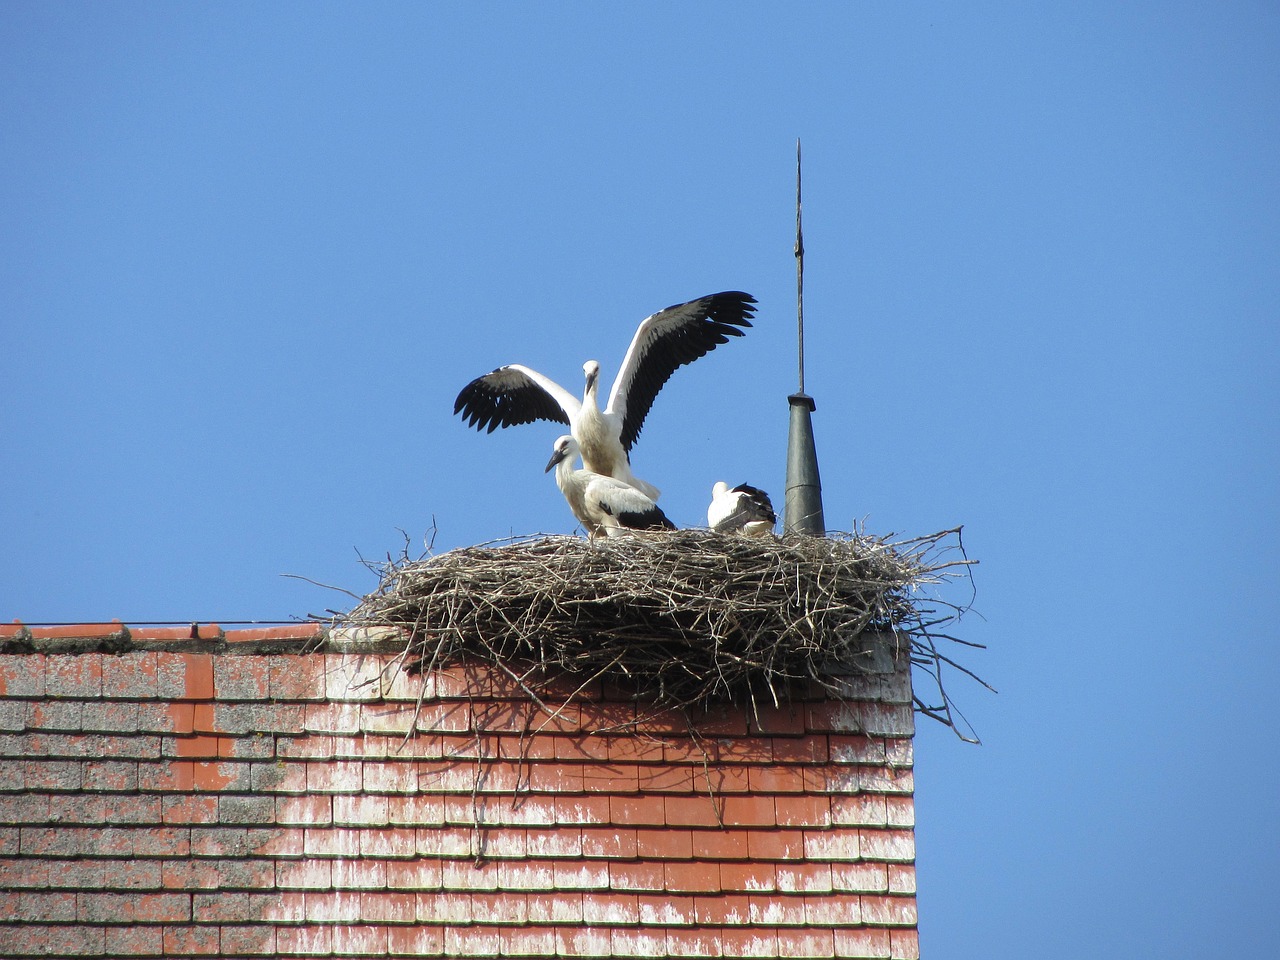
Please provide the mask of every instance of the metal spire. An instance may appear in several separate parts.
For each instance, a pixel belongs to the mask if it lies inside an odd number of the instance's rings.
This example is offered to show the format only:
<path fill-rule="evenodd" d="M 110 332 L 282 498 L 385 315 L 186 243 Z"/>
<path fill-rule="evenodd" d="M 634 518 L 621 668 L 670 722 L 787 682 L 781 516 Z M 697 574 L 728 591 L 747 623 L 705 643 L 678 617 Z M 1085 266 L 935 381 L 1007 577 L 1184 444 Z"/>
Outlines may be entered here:
<path fill-rule="evenodd" d="M 821 495 L 821 485 L 810 414 L 817 409 L 813 399 L 805 393 L 804 366 L 803 289 L 803 255 L 801 185 L 801 144 L 797 139 L 796 213 L 796 237 L 794 250 L 797 263 L 798 362 L 799 390 L 788 397 L 790 409 L 784 518 L 784 533 L 797 533 L 821 536 L 826 534 Z"/>

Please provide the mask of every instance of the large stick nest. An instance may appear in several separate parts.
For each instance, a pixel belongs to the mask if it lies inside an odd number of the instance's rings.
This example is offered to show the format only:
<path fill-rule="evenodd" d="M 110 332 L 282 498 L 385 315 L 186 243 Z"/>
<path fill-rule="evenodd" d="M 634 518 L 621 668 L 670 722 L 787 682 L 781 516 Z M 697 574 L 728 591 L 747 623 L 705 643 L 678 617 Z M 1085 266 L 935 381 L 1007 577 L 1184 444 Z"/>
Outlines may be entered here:
<path fill-rule="evenodd" d="M 943 663 L 968 672 L 938 652 L 939 629 L 964 609 L 929 597 L 933 588 L 965 573 L 967 565 L 958 529 L 898 542 L 858 535 L 745 538 L 696 530 L 590 541 L 570 536 L 523 538 L 455 550 L 415 561 L 405 557 L 375 566 L 381 584 L 348 613 L 335 618 L 340 627 L 397 625 L 410 636 L 405 660 L 411 669 L 426 671 L 478 658 L 496 665 L 513 677 L 565 675 L 583 683 L 598 677 L 625 684 L 656 706 L 704 707 L 717 702 L 780 702 L 798 685 L 814 684 L 838 697 L 849 674 L 865 668 L 869 634 L 889 634 L 897 656 L 909 656 L 936 681 L 941 703 L 931 705 L 916 697 L 917 708 L 955 727 L 949 699 L 940 682 Z"/>

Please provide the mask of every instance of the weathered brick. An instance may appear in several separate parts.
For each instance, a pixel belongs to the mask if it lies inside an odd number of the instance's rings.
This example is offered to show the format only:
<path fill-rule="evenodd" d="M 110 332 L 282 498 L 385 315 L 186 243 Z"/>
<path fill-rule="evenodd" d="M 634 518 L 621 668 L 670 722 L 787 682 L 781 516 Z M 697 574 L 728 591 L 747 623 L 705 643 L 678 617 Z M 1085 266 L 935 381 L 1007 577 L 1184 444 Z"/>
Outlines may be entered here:
<path fill-rule="evenodd" d="M 277 761 L 264 763 L 253 763 L 250 768 L 251 784 L 253 792 L 274 793 L 301 794 L 307 793 L 306 766 L 301 763 L 286 763 Z"/>
<path fill-rule="evenodd" d="M 126 923 L 155 924 L 177 922 L 190 922 L 192 918 L 192 904 L 191 895 L 184 893 L 82 893 L 77 895 L 78 919 L 92 923 Z"/>
<path fill-rule="evenodd" d="M 434 956 L 442 953 L 444 944 L 443 928 L 434 926 L 413 926 L 411 927 L 392 927 L 387 930 L 387 942 L 388 955 L 395 957 L 401 956 L 418 957 Z"/>
<path fill-rule="evenodd" d="M 610 822 L 616 825 L 637 826 L 660 826 L 666 823 L 665 800 L 662 796 L 647 797 L 633 796 L 611 796 L 609 800 L 610 804 Z"/>
<path fill-rule="evenodd" d="M 363 785 L 365 790 L 381 794 L 396 793 L 416 793 L 420 786 L 419 775 L 413 764 L 403 759 L 395 758 L 389 762 L 381 763 L 366 763 L 363 770 Z M 508 782 L 514 786 L 514 779 Z"/>
<path fill-rule="evenodd" d="M 28 728 L 27 718 L 28 705 L 22 701 L 5 699 L 0 701 L 0 732 L 21 732 Z"/>
<path fill-rule="evenodd" d="M 139 768 L 139 790 L 145 792 L 193 791 L 195 784 L 195 764 L 190 761 L 161 761 L 163 762 L 141 764 Z"/>
<path fill-rule="evenodd" d="M 46 656 L 42 654 L 0 654 L 0 696 L 20 698 L 27 697 L 40 698 L 46 695 Z"/>
<path fill-rule="evenodd" d="M 910 830 L 896 829 L 877 830 L 873 829 L 863 829 L 859 831 L 862 854 L 865 859 L 874 860 L 909 862 L 915 859 L 914 835 Z"/>
<path fill-rule="evenodd" d="M 157 696 L 164 700 L 191 700 L 204 701 L 211 700 L 214 695 L 214 656 L 210 654 L 176 653 L 159 658 L 157 665 Z"/>
<path fill-rule="evenodd" d="M 884 795 L 871 793 L 831 797 L 830 804 L 832 822 L 837 825 L 882 826 L 887 824 L 886 804 Z"/>
<path fill-rule="evenodd" d="M 30 924 L 4 928 L 6 954 L 13 956 L 49 956 L 51 944 L 57 944 L 58 954 L 65 956 L 103 956 L 105 952 L 105 928 L 80 923 L 73 925 L 53 925 L 49 926 Z M 10 914 L 16 913 L 16 905 Z"/>
<path fill-rule="evenodd" d="M 919 960 L 920 954 L 918 933 L 916 929 L 894 928 L 889 931 L 891 947 L 890 957 L 894 960 Z"/>
<path fill-rule="evenodd" d="M 308 703 L 304 705 L 304 720 L 303 729 L 308 732 L 333 735 L 356 734 L 361 731 L 361 714 L 359 704 L 349 703 L 326 703 Z M 335 740 L 335 750 L 338 744 Z"/>
<path fill-rule="evenodd" d="M 289 760 L 302 759 L 331 759 L 335 757 L 335 738 L 327 735 L 304 734 L 297 736 L 280 735 L 276 740 L 276 757 Z"/>
<path fill-rule="evenodd" d="M 196 826 L 187 831 L 192 855 L 199 857 L 244 857 L 253 854 L 270 835 L 270 830 L 230 826 Z"/>
<path fill-rule="evenodd" d="M 865 894 L 860 896 L 861 914 L 867 923 L 881 925 L 905 925 L 914 926 L 917 922 L 916 902 L 914 896 L 884 896 Z"/>
<path fill-rule="evenodd" d="M 18 824 L 42 823 L 49 819 L 50 798 L 42 794 L 28 793 L 24 794 L 0 794 L 0 824 Z"/>
<path fill-rule="evenodd" d="M 355 831 L 340 829 L 329 829 L 309 828 L 305 831 L 304 849 L 307 856 L 328 857 L 358 857 L 360 853 L 360 835 Z"/>
<path fill-rule="evenodd" d="M 196 761 L 192 765 L 195 790 L 212 792 L 225 791 L 246 792 L 252 789 L 251 768 L 250 763 L 235 761 L 217 762 Z"/>
<path fill-rule="evenodd" d="M 804 857 L 813 860 L 842 860 L 855 861 L 862 858 L 858 829 L 837 829 L 826 831 L 804 831 Z"/>
<path fill-rule="evenodd" d="M 668 796 L 664 798 L 664 820 L 667 825 L 674 827 L 689 826 L 718 827 L 722 825 L 721 812 L 722 806 L 718 799 L 707 795 L 696 795 L 685 797 Z"/>
<path fill-rule="evenodd" d="M 249 894 L 245 892 L 233 892 L 219 891 L 214 893 L 195 892 L 191 896 L 191 919 L 199 923 L 233 923 L 246 918 L 249 908 Z"/>
<path fill-rule="evenodd" d="M 245 736 L 218 737 L 218 756 L 223 758 L 263 760 L 273 758 L 275 750 L 275 741 L 272 736 L 262 733 L 256 733 Z"/>
<path fill-rule="evenodd" d="M 158 672 L 158 656 L 155 652 L 129 651 L 116 656 L 105 657 L 101 663 L 102 692 L 104 698 L 117 700 L 155 700 L 159 695 Z"/>
<path fill-rule="evenodd" d="M 48 857 L 111 856 L 132 856 L 134 851 L 134 831 L 116 828 L 95 829 L 80 827 L 35 826 L 20 828 L 18 850 L 0 849 L 4 853 L 19 853 L 23 856 Z"/>
<path fill-rule="evenodd" d="M 23 763 L 25 789 L 35 791 L 67 791 L 80 790 L 83 785 L 83 764 L 77 761 L 29 760 Z"/>
<path fill-rule="evenodd" d="M 722 816 L 724 825 L 745 826 L 756 826 L 773 827 L 776 822 L 774 800 L 772 796 L 725 796 L 722 801 Z"/>
<path fill-rule="evenodd" d="M 180 794 L 161 797 L 161 821 L 168 825 L 207 824 L 216 823 L 218 819 L 218 795 L 200 795 Z"/>
<path fill-rule="evenodd" d="M 0 890 L 42 889 L 50 886 L 50 869 L 59 871 L 59 886 L 72 886 L 63 882 L 62 874 L 65 863 L 60 861 L 46 861 L 5 857 L 0 859 Z"/>
<path fill-rule="evenodd" d="M 105 932 L 105 948 L 111 957 L 150 956 L 160 956 L 163 952 L 163 930 L 157 927 L 132 927 L 128 928 L 108 927 Z"/>
<path fill-rule="evenodd" d="M 668 957 L 666 932 L 662 930 L 615 928 L 610 930 L 610 955 L 617 957 Z M 725 956 L 738 956 L 743 954 L 724 953 Z M 772 956 L 767 953 L 761 953 L 760 956 Z"/>
<path fill-rule="evenodd" d="M 198 926 L 166 925 L 163 929 L 163 939 L 162 944 L 164 952 L 171 956 L 217 956 L 221 954 L 217 927 Z"/>
<path fill-rule="evenodd" d="M 218 819 L 221 824 L 265 824 L 275 822 L 275 800 L 270 796 L 221 795 L 218 799 Z"/>
<path fill-rule="evenodd" d="M 191 844 L 192 830 L 186 827 L 165 826 L 131 831 L 132 853 L 137 856 L 172 857 L 185 857 L 191 855 Z"/>
<path fill-rule="evenodd" d="M 219 926 L 219 951 L 222 956 L 274 956 L 277 951 L 277 931 L 275 927 L 260 925 L 241 925 L 232 923 Z"/>
<path fill-rule="evenodd" d="M 746 711 L 723 709 L 699 741 L 670 717 L 638 735 L 620 726 L 597 736 L 601 718 L 635 720 L 635 703 L 592 701 L 549 714 L 533 710 L 512 685 L 488 681 L 472 667 L 431 683 L 454 699 L 424 704 L 423 731 L 403 741 L 414 703 L 408 681 L 382 657 L 340 657 L 348 684 L 335 704 L 320 699 L 337 679 L 324 656 L 181 655 L 148 651 L 155 684 L 145 678 L 147 657 L 99 658 L 104 699 L 81 696 L 5 701 L 22 709 L 0 716 L 0 751 L 18 759 L 0 766 L 0 883 L 30 856 L 43 866 L 11 895 L 71 893 L 87 897 L 73 927 L 60 901 L 43 901 L 46 929 L 97 931 L 98 953 L 106 951 L 106 930 L 153 924 L 161 940 L 113 943 L 119 953 L 401 955 L 416 943 L 425 954 L 445 950 L 444 928 L 467 923 L 472 947 L 493 943 L 510 956 L 571 952 L 737 955 L 850 952 L 868 921 L 904 937 L 874 941 L 880 955 L 917 956 L 910 736 L 866 736 L 864 726 L 883 733 L 904 718 L 881 682 L 876 713 L 854 703 L 855 723 L 817 702 L 767 713 L 749 732 Z M 93 684 L 59 667 L 60 691 Z M 172 920 L 127 919 L 140 905 Z M 143 897 L 185 896 L 187 914 L 164 902 Z M 349 685 L 377 676 L 375 692 Z M 261 931 L 274 929 L 284 937 L 263 943 Z"/>
<path fill-rule="evenodd" d="M 385 797 L 386 807 L 386 822 L 393 825 L 417 826 L 422 825 L 439 825 L 444 823 L 444 804 L 441 798 L 430 796 L 393 796 Z"/>
<path fill-rule="evenodd" d="M 81 731 L 86 703 L 80 700 L 46 700 L 26 702 L 25 707 L 25 728 L 44 732 L 65 731 Z"/>
<path fill-rule="evenodd" d="M 832 811 L 830 798 L 823 796 L 775 796 L 775 813 L 777 822 L 780 827 L 825 827 L 832 824 Z"/>
<path fill-rule="evenodd" d="M 280 733 L 296 734 L 304 729 L 306 708 L 300 704 L 251 702 L 253 703 L 218 703 L 214 705 L 214 729 L 219 733 L 233 735 Z"/>
<path fill-rule="evenodd" d="M 333 953 L 333 928 L 328 925 L 309 925 L 296 927 L 276 927 L 276 951 L 282 955 L 307 955 L 328 956 Z"/>
<path fill-rule="evenodd" d="M 307 795 L 294 798 L 276 797 L 276 819 L 279 824 L 314 825 L 328 825 L 333 823 L 333 798 L 328 795 Z"/>
<path fill-rule="evenodd" d="M 373 860 L 367 858 L 356 860 L 337 860 L 332 864 L 331 875 L 331 883 L 336 890 L 378 890 L 387 888 L 387 862 L 382 860 Z"/>
<path fill-rule="evenodd" d="M 248 701 L 261 702 L 270 700 L 270 667 L 272 658 L 264 656 L 246 655 L 218 657 L 214 659 L 214 683 L 215 695 L 219 701 Z"/>
<path fill-rule="evenodd" d="M 337 795 L 332 798 L 333 822 L 338 825 L 374 826 L 389 824 L 389 813 L 388 798 L 384 796 L 358 795 Z"/>
<path fill-rule="evenodd" d="M 488 927 L 468 927 L 448 926 L 444 932 L 444 951 L 446 956 L 498 956 L 501 945 L 499 929 Z M 560 955 L 574 955 L 561 952 Z"/>
<path fill-rule="evenodd" d="M 195 728 L 196 705 L 191 703 L 134 703 L 138 713 L 138 730 L 150 733 L 191 733 Z"/>
<path fill-rule="evenodd" d="M 299 861 L 277 861 L 275 865 L 277 887 L 283 890 L 326 890 L 331 888 L 331 861 L 314 859 Z"/>
<path fill-rule="evenodd" d="M 768 895 L 751 893 L 749 897 L 749 923 L 782 927 L 800 927 L 805 925 L 804 897 Z M 787 931 L 786 936 L 790 937 L 792 931 Z"/>
<path fill-rule="evenodd" d="M 724 891 L 761 892 L 771 892 L 777 889 L 776 868 L 773 863 L 723 863 L 719 864 L 720 881 L 721 887 Z"/>
<path fill-rule="evenodd" d="M 856 926 L 862 923 L 862 897 L 855 895 L 845 895 L 837 893 L 828 893 L 823 895 L 807 896 L 803 898 L 806 922 L 813 927 L 833 927 Z"/>
<path fill-rule="evenodd" d="M 367 956 L 372 957 L 386 957 L 387 929 L 380 926 L 352 924 L 336 927 L 334 933 L 334 948 L 340 956 L 353 957 Z"/>
<path fill-rule="evenodd" d="M 776 881 L 778 891 L 782 893 L 817 893 L 830 894 L 833 890 L 831 865 L 827 863 L 808 863 L 792 861 L 776 864 Z"/>
<path fill-rule="evenodd" d="M 752 829 L 746 833 L 746 854 L 750 860 L 798 860 L 804 857 L 804 833 L 796 829 Z"/>
<path fill-rule="evenodd" d="M 326 698 L 331 701 L 364 701 L 381 699 L 383 660 L 374 656 L 359 654 L 329 654 L 324 657 L 325 667 Z"/>
<path fill-rule="evenodd" d="M 360 849 L 362 857 L 394 858 L 401 859 L 414 857 L 417 853 L 416 830 L 409 828 L 391 828 L 389 829 L 364 829 L 359 831 Z"/>
<path fill-rule="evenodd" d="M 657 925 L 669 927 L 688 926 L 696 923 L 695 897 L 663 894 L 638 894 L 637 899 L 640 915 L 640 924 L 645 925 Z"/>
<path fill-rule="evenodd" d="M 721 889 L 719 870 L 717 865 L 694 861 L 688 862 L 668 861 L 664 866 L 664 888 L 670 892 L 681 893 L 718 893 Z"/>
<path fill-rule="evenodd" d="M 81 654 L 77 655 L 52 655 L 47 658 L 45 666 L 45 696 L 53 698 L 99 698 L 102 694 L 102 654 Z"/>
<path fill-rule="evenodd" d="M 277 701 L 306 701 L 323 700 L 326 695 L 326 658 L 319 656 L 270 656 L 268 666 L 269 697 Z"/>
<path fill-rule="evenodd" d="M 799 736 L 805 734 L 805 710 L 803 705 L 794 705 L 762 709 L 749 716 L 749 733 L 754 736 L 794 735 Z"/>
<path fill-rule="evenodd" d="M 837 956 L 867 960 L 887 960 L 892 956 L 891 941 L 891 933 L 888 929 L 862 928 L 860 929 L 843 929 L 835 931 L 834 937 Z"/>
<path fill-rule="evenodd" d="M 914 733 L 914 713 L 909 703 L 886 704 L 878 703 L 861 703 L 860 707 L 864 728 L 869 735 L 887 737 L 911 737 Z"/>
<path fill-rule="evenodd" d="M 442 889 L 442 864 L 440 860 L 431 858 L 400 861 L 387 861 L 386 866 L 386 884 L 389 889 L 407 891 L 437 891 Z"/>
<path fill-rule="evenodd" d="M 298 654 L 314 649 L 326 638 L 327 630 L 323 625 L 313 622 L 292 622 L 270 626 L 257 626 L 226 631 L 224 637 L 228 644 L 246 646 L 262 643 L 274 643 Z"/>
<path fill-rule="evenodd" d="M 916 891 L 915 867 L 911 864 L 890 863 L 886 865 L 887 875 L 887 891 L 892 894 L 907 895 L 914 895 Z"/>
<path fill-rule="evenodd" d="M 894 795 L 886 797 L 886 823 L 892 827 L 915 827 L 914 798 L 909 795 Z"/>
<path fill-rule="evenodd" d="M 73 922 L 77 920 L 77 897 L 76 893 L 58 892 L 23 892 L 19 895 L 17 915 L 28 922 L 41 923 Z"/>
<path fill-rule="evenodd" d="M 711 927 L 745 924 L 749 921 L 749 897 L 744 894 L 716 894 L 709 896 L 694 896 L 695 919 L 699 925 Z"/>
<path fill-rule="evenodd" d="M 130 734 L 138 733 L 141 729 L 141 705 L 135 702 L 116 702 L 104 701 L 86 703 L 83 710 L 82 727 L 86 732 L 100 732 Z"/>
<path fill-rule="evenodd" d="M 306 917 L 309 922 L 350 924 L 359 920 L 360 912 L 360 893 L 351 891 L 333 891 L 324 893 L 308 894 L 305 901 Z"/>
<path fill-rule="evenodd" d="M 137 762 L 119 761 L 88 761 L 83 766 L 83 789 L 93 791 L 136 792 L 138 787 L 138 766 Z"/>

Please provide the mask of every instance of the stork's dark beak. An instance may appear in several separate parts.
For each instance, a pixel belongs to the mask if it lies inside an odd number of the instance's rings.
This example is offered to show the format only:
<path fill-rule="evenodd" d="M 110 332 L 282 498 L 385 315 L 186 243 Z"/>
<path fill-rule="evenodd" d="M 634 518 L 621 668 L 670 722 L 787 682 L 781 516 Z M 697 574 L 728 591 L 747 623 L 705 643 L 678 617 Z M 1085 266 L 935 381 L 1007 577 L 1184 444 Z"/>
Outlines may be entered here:
<path fill-rule="evenodd" d="M 567 450 L 561 450 L 557 449 L 552 456 L 544 469 L 544 473 L 549 472 L 567 456 Z"/>

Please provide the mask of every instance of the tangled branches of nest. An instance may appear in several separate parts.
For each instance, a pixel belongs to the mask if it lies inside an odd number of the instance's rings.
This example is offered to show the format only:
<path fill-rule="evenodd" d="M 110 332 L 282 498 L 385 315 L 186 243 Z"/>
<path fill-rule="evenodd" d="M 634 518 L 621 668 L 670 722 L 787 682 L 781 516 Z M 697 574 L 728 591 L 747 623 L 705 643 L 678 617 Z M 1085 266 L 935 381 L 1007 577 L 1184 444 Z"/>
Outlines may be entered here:
<path fill-rule="evenodd" d="M 925 590 L 961 575 L 968 564 L 957 530 L 896 542 L 863 536 L 748 538 L 697 530 L 591 541 L 565 536 L 522 538 L 456 550 L 419 560 L 389 560 L 379 570 L 381 585 L 338 621 L 339 626 L 395 625 L 408 632 L 407 663 L 423 671 L 480 658 L 519 678 L 522 666 L 586 681 L 600 677 L 627 684 L 656 706 L 706 706 L 715 702 L 780 702 L 796 684 L 815 684 L 837 697 L 847 676 L 866 662 L 868 633 L 888 633 L 899 645 L 894 656 L 908 656 L 936 679 L 942 703 L 930 706 L 917 696 L 917 708 L 955 727 L 949 701 L 940 681 L 944 662 L 969 673 L 937 651 L 938 628 L 963 612 L 961 608 L 922 599 Z"/>

